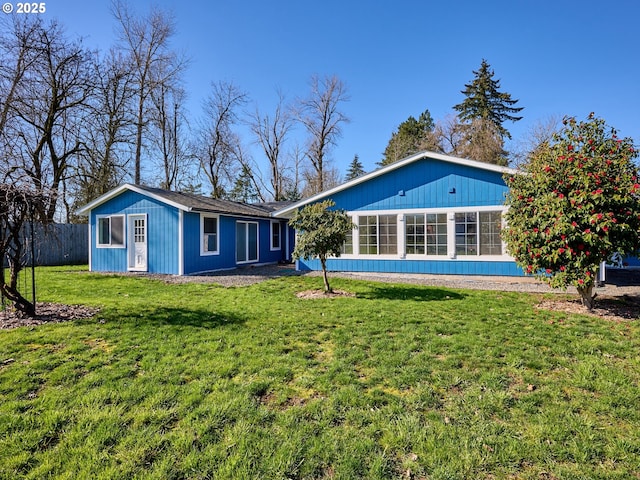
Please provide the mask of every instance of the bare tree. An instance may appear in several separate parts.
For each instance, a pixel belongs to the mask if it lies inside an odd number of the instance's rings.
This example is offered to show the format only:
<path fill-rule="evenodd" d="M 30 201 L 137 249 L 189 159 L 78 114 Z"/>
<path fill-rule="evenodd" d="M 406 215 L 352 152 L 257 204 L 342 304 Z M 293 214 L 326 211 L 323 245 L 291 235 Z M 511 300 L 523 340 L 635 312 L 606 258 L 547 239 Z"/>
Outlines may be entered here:
<path fill-rule="evenodd" d="M 149 122 L 149 102 L 152 91 L 160 85 L 168 85 L 183 69 L 186 62 L 169 48 L 170 41 L 175 33 L 175 24 L 169 13 L 156 8 L 152 9 L 146 17 L 135 16 L 123 0 L 114 0 L 112 4 L 112 12 L 119 24 L 123 50 L 131 56 L 135 80 L 136 108 L 135 106 L 136 130 L 134 164 L 134 182 L 138 185 L 141 181 L 141 168 L 144 134 Z"/>
<path fill-rule="evenodd" d="M 562 126 L 562 118 L 555 116 L 551 116 L 543 120 L 540 120 L 530 127 L 530 128 L 516 143 L 515 149 L 512 153 L 512 157 L 516 166 L 524 163 L 531 154 L 537 151 L 540 146 L 545 144 L 550 141 L 555 133 L 559 132 Z"/>
<path fill-rule="evenodd" d="M 341 80 L 334 76 L 321 79 L 314 75 L 311 79 L 311 91 L 308 97 L 299 101 L 297 111 L 297 118 L 304 126 L 308 134 L 307 155 L 316 174 L 316 180 L 313 185 L 318 192 L 325 189 L 325 177 L 324 172 L 328 153 L 331 147 L 335 145 L 342 133 L 341 126 L 350 120 L 341 112 L 340 108 L 343 103 L 349 100 L 346 87 Z"/>
<path fill-rule="evenodd" d="M 286 140 L 287 135 L 293 126 L 293 119 L 288 109 L 284 103 L 284 98 L 281 92 L 278 92 L 278 102 L 272 117 L 267 114 L 262 115 L 257 108 L 249 122 L 250 128 L 254 135 L 256 141 L 261 147 L 269 163 L 269 180 L 271 187 L 271 195 L 276 202 L 284 199 L 286 195 L 286 188 L 287 180 L 285 176 L 285 168 L 283 156 L 283 146 Z"/>
<path fill-rule="evenodd" d="M 31 48 L 38 50 L 38 55 L 22 82 L 11 106 L 15 121 L 13 126 L 14 144 L 13 154 L 16 162 L 11 174 L 11 178 L 27 177 L 37 191 L 48 190 L 52 192 L 47 201 L 39 205 L 38 215 L 42 220 L 52 221 L 57 211 L 60 188 L 68 172 L 70 164 L 81 151 L 80 132 L 81 119 L 92 88 L 87 60 L 89 55 L 79 42 L 69 41 L 56 21 L 46 25 L 39 23 L 32 38 L 34 43 Z"/>
<path fill-rule="evenodd" d="M 242 154 L 240 138 L 232 129 L 239 123 L 238 111 L 247 101 L 247 95 L 232 83 L 224 82 L 212 84 L 212 91 L 204 105 L 204 115 L 195 150 L 202 171 L 210 182 L 212 198 L 220 198 L 225 196 L 225 192 L 235 177 L 234 169 L 239 170 Z"/>
<path fill-rule="evenodd" d="M 130 107 L 134 97 L 133 77 L 131 73 L 132 67 L 127 56 L 113 49 L 103 58 L 96 58 L 92 65 L 93 71 L 94 93 L 90 99 L 87 114 L 84 119 L 82 135 L 83 147 L 79 161 L 75 168 L 74 181 L 76 206 L 85 204 L 120 184 L 127 173 L 126 169 L 135 137 L 135 119 L 131 113 Z"/>
<path fill-rule="evenodd" d="M 176 86 L 161 84 L 152 93 L 154 111 L 152 124 L 153 128 L 153 143 L 159 152 L 160 164 L 160 169 L 162 173 L 161 188 L 172 190 L 178 190 L 191 169 L 190 161 L 191 157 L 183 132 L 186 121 L 183 108 L 186 95 L 184 89 Z"/>

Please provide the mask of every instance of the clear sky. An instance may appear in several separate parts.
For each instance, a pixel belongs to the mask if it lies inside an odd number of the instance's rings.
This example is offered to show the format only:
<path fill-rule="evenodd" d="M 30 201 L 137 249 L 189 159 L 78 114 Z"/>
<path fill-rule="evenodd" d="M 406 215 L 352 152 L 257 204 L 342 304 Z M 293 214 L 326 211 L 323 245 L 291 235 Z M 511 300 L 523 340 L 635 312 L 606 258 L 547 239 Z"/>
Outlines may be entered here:
<path fill-rule="evenodd" d="M 447 1 L 365 0 L 285 0 L 157 0 L 154 4 L 172 11 L 178 26 L 172 46 L 192 59 L 185 78 L 192 118 L 201 117 L 201 103 L 209 93 L 211 81 L 231 81 L 249 94 L 253 103 L 266 113 L 276 104 L 278 87 L 291 100 L 307 94 L 311 75 L 336 75 L 347 85 L 351 100 L 341 109 L 351 119 L 331 156 L 343 174 L 356 153 L 368 171 L 374 169 L 394 129 L 408 117 L 429 109 L 435 121 L 453 113 L 452 106 L 462 101 L 464 84 L 471 81 L 483 58 L 487 59 L 501 85 L 523 108 L 523 121 L 506 125 L 516 141 L 537 123 L 554 116 L 572 115 L 584 119 L 591 111 L 640 144 L 640 37 L 638 30 L 640 3 L 636 0 L 455 0 Z M 115 41 L 115 20 L 111 17 L 109 0 L 46 0 L 47 18 L 58 18 L 71 36 L 82 35 L 87 46 L 107 50 Z M 131 1 L 135 11 L 147 13 L 151 1 Z M 261 153 L 254 149 L 254 157 L 259 161 Z"/>

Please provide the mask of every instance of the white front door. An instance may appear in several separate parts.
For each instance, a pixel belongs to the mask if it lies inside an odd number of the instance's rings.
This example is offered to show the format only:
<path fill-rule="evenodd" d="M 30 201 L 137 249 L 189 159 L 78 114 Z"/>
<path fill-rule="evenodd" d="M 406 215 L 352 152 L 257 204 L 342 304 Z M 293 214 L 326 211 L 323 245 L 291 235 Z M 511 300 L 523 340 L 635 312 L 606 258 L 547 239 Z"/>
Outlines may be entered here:
<path fill-rule="evenodd" d="M 128 269 L 132 271 L 147 271 L 147 245 L 146 222 L 146 214 L 128 215 L 128 227 L 129 237 L 128 248 L 129 262 Z"/>

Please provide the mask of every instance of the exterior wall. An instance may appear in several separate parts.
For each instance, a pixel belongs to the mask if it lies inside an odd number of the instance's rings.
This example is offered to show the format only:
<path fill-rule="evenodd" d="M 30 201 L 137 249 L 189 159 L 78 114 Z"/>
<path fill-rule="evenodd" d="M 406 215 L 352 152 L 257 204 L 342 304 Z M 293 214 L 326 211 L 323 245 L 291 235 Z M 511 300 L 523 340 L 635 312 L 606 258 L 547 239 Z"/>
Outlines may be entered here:
<path fill-rule="evenodd" d="M 90 266 L 92 271 L 101 271 L 124 272 L 128 270 L 128 224 L 125 220 L 125 247 L 97 248 L 97 217 L 103 215 L 130 214 L 147 214 L 147 257 L 148 273 L 159 273 L 178 274 L 179 269 L 178 260 L 178 224 L 179 214 L 178 209 L 131 191 L 124 191 L 122 194 L 93 209 L 90 214 L 89 231 L 91 245 L 90 250 Z"/>
<path fill-rule="evenodd" d="M 372 272 L 395 273 L 428 274 L 475 275 L 518 276 L 524 276 L 524 272 L 512 261 L 489 262 L 485 261 L 429 260 L 369 260 L 362 260 L 337 258 L 327 260 L 327 269 L 331 271 L 354 272 Z M 297 269 L 304 271 L 321 269 L 319 260 L 301 260 L 297 261 Z"/>
<path fill-rule="evenodd" d="M 523 272 L 508 255 L 456 255 L 450 252 L 455 252 L 455 224 L 450 216 L 457 212 L 504 211 L 504 202 L 508 189 L 500 173 L 434 159 L 424 158 L 331 195 L 331 199 L 336 203 L 336 208 L 345 209 L 350 215 L 382 215 L 397 214 L 397 254 L 387 255 L 368 254 L 364 255 L 354 246 L 354 253 L 328 260 L 328 268 L 335 271 L 357 271 L 472 275 L 494 275 L 523 276 Z M 403 214 L 446 213 L 448 218 L 448 242 L 447 255 L 405 255 L 405 224 Z M 297 267 L 302 270 L 317 270 L 321 268 L 318 260 L 300 260 Z M 358 236 L 358 230 L 353 231 L 354 238 Z"/>
<path fill-rule="evenodd" d="M 228 269 L 254 264 L 275 263 L 282 261 L 285 257 L 286 244 L 284 240 L 284 229 L 282 230 L 281 243 L 280 249 L 271 251 L 271 220 L 262 218 L 241 218 L 218 214 L 219 248 L 218 253 L 202 255 L 201 250 L 200 213 L 185 212 L 183 216 L 184 274 L 194 274 L 200 272 Z M 244 263 L 236 263 L 236 221 L 249 222 L 254 222 L 258 224 L 258 260 Z"/>

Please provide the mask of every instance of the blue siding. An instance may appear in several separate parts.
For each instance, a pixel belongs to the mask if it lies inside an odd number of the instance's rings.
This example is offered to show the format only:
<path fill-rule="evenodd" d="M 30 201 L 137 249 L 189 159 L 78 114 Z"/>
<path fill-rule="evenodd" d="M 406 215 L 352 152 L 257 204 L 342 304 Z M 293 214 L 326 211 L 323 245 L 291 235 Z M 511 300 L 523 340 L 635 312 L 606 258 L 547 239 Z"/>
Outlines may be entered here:
<path fill-rule="evenodd" d="M 222 215 L 219 216 L 219 230 L 220 234 L 219 245 L 219 253 L 215 255 L 200 255 L 200 213 L 184 213 L 183 223 L 184 227 L 184 273 L 189 274 L 224 269 L 228 269 L 255 263 L 278 263 L 283 257 L 283 250 L 271 251 L 270 246 L 270 226 L 271 220 L 265 219 L 240 218 Z M 255 262 L 236 264 L 236 221 L 258 222 L 258 260 Z"/>
<path fill-rule="evenodd" d="M 136 214 L 147 214 L 147 250 L 148 272 L 153 273 L 163 273 L 178 274 L 178 221 L 179 213 L 177 209 L 132 191 L 126 191 L 92 210 L 90 217 L 91 259 L 91 268 L 95 271 L 107 271 L 122 272 L 127 271 L 128 263 L 128 255 L 126 245 L 128 241 L 128 226 L 125 220 L 125 248 L 96 248 L 96 219 L 97 215 Z"/>
<path fill-rule="evenodd" d="M 332 195 L 332 199 L 337 207 L 348 211 L 397 209 L 402 210 L 417 208 L 443 208 L 494 205 L 503 205 L 508 189 L 500 173 L 432 159 L 422 159 Z M 454 189 L 456 193 L 448 193 Z"/>
<path fill-rule="evenodd" d="M 425 260 L 406 260 L 346 259 L 339 258 L 327 260 L 327 268 L 331 271 L 397 273 L 436 274 L 471 275 L 523 276 L 524 272 L 514 262 L 504 261 L 469 261 L 443 260 L 439 261 Z M 298 263 L 298 270 L 320 270 L 321 266 L 317 259 L 305 260 L 300 259 Z"/>

